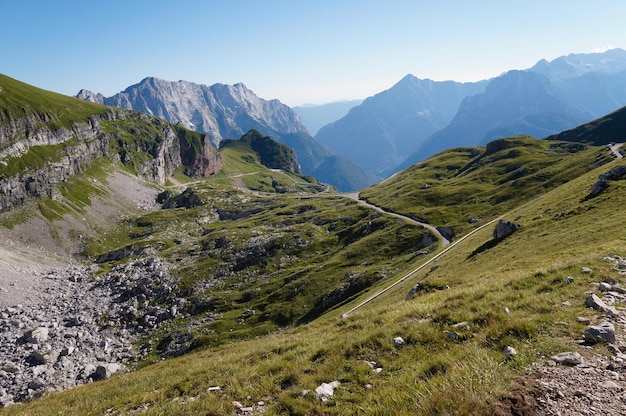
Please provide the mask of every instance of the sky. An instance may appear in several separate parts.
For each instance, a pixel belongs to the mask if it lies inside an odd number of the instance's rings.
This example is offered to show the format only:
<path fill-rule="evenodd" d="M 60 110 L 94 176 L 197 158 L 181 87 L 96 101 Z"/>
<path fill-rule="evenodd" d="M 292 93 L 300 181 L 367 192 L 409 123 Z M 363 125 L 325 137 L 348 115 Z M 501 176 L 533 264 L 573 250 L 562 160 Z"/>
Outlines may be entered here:
<path fill-rule="evenodd" d="M 592 53 L 614 48 L 626 48 L 626 0 L 526 0 L 522 1 L 446 0 L 113 0 L 0 0 L 0 73 L 47 90 L 73 96 L 82 88 L 111 96 L 149 76 L 172 81 L 184 80 L 206 85 L 243 83 L 258 96 L 265 99 L 278 99 L 287 105 L 318 104 L 351 99 L 362 99 L 390 88 L 407 74 L 435 80 L 476 81 L 497 76 L 508 70 L 529 68 L 541 59 L 551 60 L 570 53 Z"/>

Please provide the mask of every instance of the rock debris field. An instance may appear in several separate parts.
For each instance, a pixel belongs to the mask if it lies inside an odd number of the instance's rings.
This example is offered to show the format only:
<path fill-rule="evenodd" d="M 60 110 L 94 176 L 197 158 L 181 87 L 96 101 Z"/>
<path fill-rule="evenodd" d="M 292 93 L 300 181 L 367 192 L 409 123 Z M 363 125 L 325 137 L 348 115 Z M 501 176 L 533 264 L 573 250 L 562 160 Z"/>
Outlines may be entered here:
<path fill-rule="evenodd" d="M 175 283 L 168 275 L 168 266 L 158 259 L 152 258 L 137 261 L 115 268 L 102 276 L 95 277 L 96 266 L 88 267 L 77 265 L 53 267 L 33 264 L 18 266 L 4 255 L 2 264 L 4 270 L 0 295 L 0 407 L 37 398 L 49 392 L 71 388 L 78 385 L 108 378 L 114 373 L 127 370 L 129 365 L 141 358 L 147 351 L 134 351 L 132 344 L 140 336 L 156 328 L 160 323 L 176 314 L 177 300 L 166 306 L 152 306 L 168 302 Z"/>

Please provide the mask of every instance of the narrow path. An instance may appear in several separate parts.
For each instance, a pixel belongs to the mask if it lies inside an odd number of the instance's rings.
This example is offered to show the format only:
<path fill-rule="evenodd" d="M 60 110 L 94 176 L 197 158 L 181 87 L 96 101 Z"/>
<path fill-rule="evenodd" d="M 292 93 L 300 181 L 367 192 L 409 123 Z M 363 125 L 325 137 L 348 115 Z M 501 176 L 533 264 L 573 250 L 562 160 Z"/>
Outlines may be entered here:
<path fill-rule="evenodd" d="M 615 157 L 619 159 L 623 158 L 623 156 L 619 150 L 623 145 L 625 143 L 613 143 L 608 146 L 611 152 Z"/>
<path fill-rule="evenodd" d="M 360 198 L 359 193 L 357 192 L 355 193 L 348 193 L 340 194 L 340 196 L 344 196 L 357 201 L 361 205 L 367 207 L 376 211 L 382 214 L 392 216 L 401 219 L 406 222 L 413 224 L 419 225 L 433 232 L 440 239 L 442 243 L 442 247 L 447 247 L 451 242 L 441 234 L 437 228 L 427 223 L 421 222 L 407 216 L 400 214 L 388 211 L 378 206 L 372 204 Z"/>
<path fill-rule="evenodd" d="M 460 243 L 474 234 L 504 217 L 503 215 L 483 225 L 467 234 L 458 240 L 449 245 L 433 257 L 407 274 L 399 280 L 380 290 L 365 300 L 341 315 L 341 318 L 344 318 L 380 296 L 394 287 L 412 277 L 416 273 L 433 262 Z"/>

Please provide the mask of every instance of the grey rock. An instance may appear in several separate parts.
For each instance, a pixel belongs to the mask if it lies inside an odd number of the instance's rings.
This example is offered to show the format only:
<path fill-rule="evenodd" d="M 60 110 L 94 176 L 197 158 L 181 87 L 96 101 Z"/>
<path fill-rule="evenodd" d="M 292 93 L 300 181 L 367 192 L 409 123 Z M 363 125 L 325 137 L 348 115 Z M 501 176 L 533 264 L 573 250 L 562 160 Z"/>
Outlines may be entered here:
<path fill-rule="evenodd" d="M 45 355 L 38 351 L 34 351 L 30 353 L 26 359 L 26 362 L 31 366 L 36 366 L 45 364 L 49 361 Z"/>
<path fill-rule="evenodd" d="M 45 327 L 38 327 L 25 333 L 23 337 L 25 341 L 35 344 L 39 344 L 43 343 L 48 340 L 49 330 Z"/>
<path fill-rule="evenodd" d="M 583 333 L 584 339 L 591 342 L 600 342 L 615 343 L 615 328 L 613 324 L 609 322 L 603 322 L 602 324 L 588 327 Z"/>
<path fill-rule="evenodd" d="M 557 363 L 568 366 L 575 366 L 581 364 L 583 360 L 581 355 L 576 352 L 563 352 L 551 357 L 551 359 Z"/>
<path fill-rule="evenodd" d="M 590 294 L 587 298 L 585 304 L 588 307 L 608 314 L 611 316 L 618 316 L 619 312 L 613 307 L 608 305 L 602 301 L 599 297 L 594 294 Z"/>
<path fill-rule="evenodd" d="M 394 339 L 393 337 L 392 343 L 394 347 L 399 348 L 403 347 L 405 344 L 405 342 L 403 338 L 401 337 L 395 337 Z"/>
<path fill-rule="evenodd" d="M 450 339 L 454 340 L 458 340 L 460 337 L 459 333 L 454 331 L 444 331 L 445 335 Z"/>
<path fill-rule="evenodd" d="M 622 391 L 623 389 L 620 385 L 615 382 L 611 380 L 606 380 L 600 384 L 601 387 L 607 389 Z"/>
<path fill-rule="evenodd" d="M 118 372 L 121 368 L 120 364 L 114 363 L 108 363 L 97 366 L 95 373 L 97 380 L 105 380 L 109 378 L 114 374 Z"/>
<path fill-rule="evenodd" d="M 520 225 L 509 221 L 500 220 L 497 224 L 493 232 L 493 239 L 497 241 L 503 240 L 514 233 L 520 229 Z"/>
<path fill-rule="evenodd" d="M 334 396 L 334 389 L 338 388 L 341 383 L 338 381 L 334 381 L 330 383 L 323 383 L 315 389 L 315 394 L 316 392 L 317 397 L 324 401 Z"/>
<path fill-rule="evenodd" d="M 506 346 L 503 350 L 503 354 L 508 357 L 513 357 L 518 354 L 517 353 L 516 349 L 510 346 Z"/>

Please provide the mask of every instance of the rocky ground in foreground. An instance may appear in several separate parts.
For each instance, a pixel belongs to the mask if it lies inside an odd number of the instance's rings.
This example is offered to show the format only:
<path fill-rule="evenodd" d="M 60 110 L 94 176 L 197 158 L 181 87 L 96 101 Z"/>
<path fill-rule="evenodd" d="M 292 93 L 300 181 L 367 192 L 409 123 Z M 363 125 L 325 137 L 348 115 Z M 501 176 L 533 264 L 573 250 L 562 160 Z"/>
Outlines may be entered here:
<path fill-rule="evenodd" d="M 606 277 L 603 282 L 599 282 L 596 290 L 588 292 L 586 304 L 590 312 L 589 316 L 579 317 L 578 321 L 589 325 L 582 335 L 580 342 L 582 354 L 575 351 L 567 351 L 552 357 L 547 357 L 532 365 L 527 376 L 520 377 L 517 381 L 518 386 L 512 394 L 502 402 L 497 415 L 546 415 L 557 416 L 626 415 L 626 334 L 626 313 L 615 307 L 626 303 L 626 290 L 620 287 L 617 279 L 626 275 L 626 259 L 618 256 L 608 256 L 603 260 L 614 265 L 614 277 Z M 561 306 L 566 307 L 571 306 L 566 302 Z M 602 297 L 596 296 L 599 291 Z"/>
<path fill-rule="evenodd" d="M 120 266 L 101 276 L 94 274 L 97 266 L 87 267 L 75 265 L 48 269 L 24 270 L 25 277 L 37 283 L 28 289 L 39 291 L 26 296 L 20 292 L 20 285 L 9 286 L 9 290 L 14 289 L 16 298 L 27 302 L 3 307 L 0 311 L 0 407 L 32 399 L 51 391 L 68 389 L 78 385 L 107 378 L 113 373 L 124 370 L 148 351 L 134 351 L 132 343 L 142 335 L 150 332 L 162 322 L 176 315 L 177 300 L 167 305 L 176 282 L 169 277 L 167 264 L 154 257 Z M 3 298 L 5 305 L 11 294 L 5 291 Z M 14 271 L 14 278 L 19 274 Z"/>

